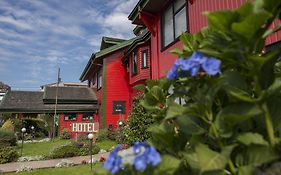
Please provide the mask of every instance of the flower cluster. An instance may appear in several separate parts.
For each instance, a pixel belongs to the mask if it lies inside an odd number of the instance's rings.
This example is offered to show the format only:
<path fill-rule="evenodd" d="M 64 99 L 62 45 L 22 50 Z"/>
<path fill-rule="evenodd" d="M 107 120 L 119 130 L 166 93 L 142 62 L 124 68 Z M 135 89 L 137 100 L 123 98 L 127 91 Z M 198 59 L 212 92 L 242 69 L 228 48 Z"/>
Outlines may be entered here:
<path fill-rule="evenodd" d="M 186 59 L 181 58 L 177 59 L 172 67 L 169 71 L 167 75 L 167 78 L 171 80 L 181 77 L 191 76 L 193 77 L 197 75 L 201 68 L 209 75 L 214 75 L 219 74 L 221 73 L 220 69 L 221 61 L 217 59 L 212 57 L 208 58 L 204 56 L 201 52 L 195 51 L 190 58 Z"/>
<path fill-rule="evenodd" d="M 148 165 L 150 165 L 155 166 L 161 162 L 161 158 L 160 155 L 154 147 L 152 147 L 146 143 L 142 142 L 135 142 L 133 146 L 125 150 L 121 150 L 121 145 L 118 145 L 110 154 L 107 160 L 105 161 L 104 166 L 105 169 L 111 170 L 111 173 L 114 174 L 120 170 L 120 169 L 124 169 L 126 165 L 130 165 L 134 167 L 136 171 L 137 170 L 145 170 Z"/>

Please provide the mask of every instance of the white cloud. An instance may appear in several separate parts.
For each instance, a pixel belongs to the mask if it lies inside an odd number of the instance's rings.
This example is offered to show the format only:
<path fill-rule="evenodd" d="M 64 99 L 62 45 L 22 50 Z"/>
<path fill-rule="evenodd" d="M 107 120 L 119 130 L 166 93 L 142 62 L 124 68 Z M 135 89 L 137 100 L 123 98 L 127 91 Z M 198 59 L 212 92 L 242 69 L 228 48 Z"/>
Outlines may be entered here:
<path fill-rule="evenodd" d="M 33 27 L 29 25 L 29 24 L 22 20 L 18 20 L 13 18 L 9 16 L 0 16 L 0 22 L 5 23 L 7 23 L 13 25 L 18 28 L 27 30 L 31 30 L 32 28 Z"/>

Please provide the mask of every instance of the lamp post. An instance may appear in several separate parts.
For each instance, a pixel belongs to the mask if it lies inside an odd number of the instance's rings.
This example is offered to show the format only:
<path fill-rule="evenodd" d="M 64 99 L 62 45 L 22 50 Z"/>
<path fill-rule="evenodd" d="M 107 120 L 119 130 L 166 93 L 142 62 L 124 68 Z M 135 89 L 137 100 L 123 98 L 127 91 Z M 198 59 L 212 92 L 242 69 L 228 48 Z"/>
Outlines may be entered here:
<path fill-rule="evenodd" d="M 31 126 L 32 134 L 32 141 L 33 143 L 34 135 L 34 131 L 35 127 L 33 126 Z"/>
<path fill-rule="evenodd" d="M 87 136 L 90 142 L 90 158 L 91 170 L 92 172 L 92 149 L 93 139 L 94 135 L 91 133 L 89 133 L 88 136 Z"/>
<path fill-rule="evenodd" d="M 23 127 L 21 130 L 22 134 L 22 140 L 21 153 L 21 157 L 22 155 L 23 150 L 24 136 L 25 131 L 26 133 L 26 128 Z"/>

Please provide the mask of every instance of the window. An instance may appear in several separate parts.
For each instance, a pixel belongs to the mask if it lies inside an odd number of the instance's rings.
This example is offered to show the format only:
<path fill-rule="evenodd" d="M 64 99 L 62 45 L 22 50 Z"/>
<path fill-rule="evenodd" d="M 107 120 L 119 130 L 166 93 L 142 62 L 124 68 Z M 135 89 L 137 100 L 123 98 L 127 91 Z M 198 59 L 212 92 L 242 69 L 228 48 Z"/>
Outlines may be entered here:
<path fill-rule="evenodd" d="M 137 59 L 137 53 L 135 52 L 133 52 L 133 54 L 131 62 L 132 63 L 131 67 L 132 71 L 132 75 L 138 74 L 137 73 L 137 66 L 138 68 Z"/>
<path fill-rule="evenodd" d="M 67 121 L 76 121 L 76 113 L 68 113 L 70 114 L 65 114 L 64 116 L 64 120 Z"/>
<path fill-rule="evenodd" d="M 167 46 L 178 38 L 183 31 L 184 33 L 187 29 L 187 25 L 186 8 L 186 1 L 184 0 L 177 0 L 173 2 L 172 3 L 164 12 L 162 16 L 162 21 L 161 25 L 162 29 L 162 48 L 168 47 Z"/>
<path fill-rule="evenodd" d="M 102 86 L 102 70 L 101 68 L 97 74 L 97 89 L 100 89 Z"/>
<path fill-rule="evenodd" d="M 142 68 L 147 68 L 148 66 L 148 50 L 143 50 L 142 53 Z"/>
<path fill-rule="evenodd" d="M 94 119 L 93 114 L 94 113 L 83 113 L 82 120 L 93 120 Z"/>
<path fill-rule="evenodd" d="M 125 101 L 113 101 L 113 114 L 126 114 L 125 105 Z"/>

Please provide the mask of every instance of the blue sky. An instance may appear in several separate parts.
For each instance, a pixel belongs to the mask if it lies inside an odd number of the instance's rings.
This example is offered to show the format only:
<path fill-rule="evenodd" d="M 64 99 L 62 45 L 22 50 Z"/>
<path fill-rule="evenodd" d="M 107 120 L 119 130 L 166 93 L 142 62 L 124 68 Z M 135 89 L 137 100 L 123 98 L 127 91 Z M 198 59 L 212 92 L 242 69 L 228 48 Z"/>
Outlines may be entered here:
<path fill-rule="evenodd" d="M 134 27 L 127 18 L 128 15 L 135 5 L 138 0 L 0 0 L 0 81 L 11 86 L 13 90 L 35 90 L 39 89 L 41 85 L 52 83 L 56 81 L 57 72 L 59 66 L 61 69 L 61 77 L 64 82 L 79 82 L 79 78 L 91 54 L 99 50 L 100 42 L 102 36 L 118 37 L 127 39 L 133 36 L 132 30 Z"/>

